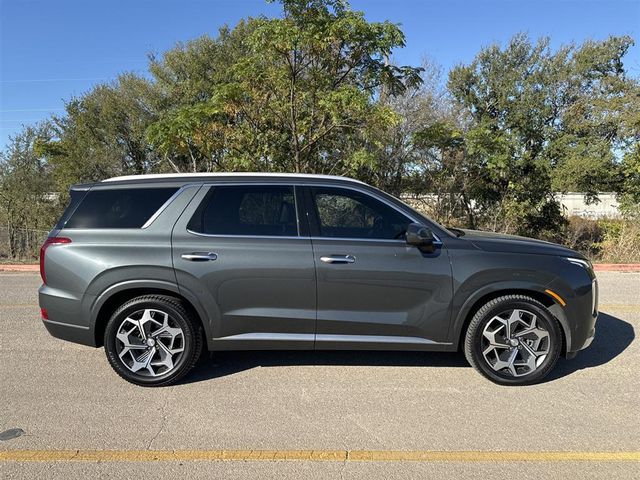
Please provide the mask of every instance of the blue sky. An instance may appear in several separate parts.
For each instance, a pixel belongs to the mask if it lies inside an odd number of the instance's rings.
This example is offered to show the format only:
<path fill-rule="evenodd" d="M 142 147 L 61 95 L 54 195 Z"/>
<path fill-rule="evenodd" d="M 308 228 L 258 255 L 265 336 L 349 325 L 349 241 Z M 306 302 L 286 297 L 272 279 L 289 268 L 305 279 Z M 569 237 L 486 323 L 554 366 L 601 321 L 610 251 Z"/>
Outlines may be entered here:
<path fill-rule="evenodd" d="M 4 147 L 10 135 L 18 131 L 21 125 L 47 118 L 51 113 L 62 113 L 65 101 L 90 89 L 94 84 L 112 79 L 124 71 L 146 72 L 146 55 L 150 52 L 160 53 L 181 41 L 185 41 L 206 33 L 214 35 L 222 24 L 235 24 L 241 17 L 262 15 L 277 16 L 281 6 L 257 0 L 0 0 L 0 148 Z M 470 61 L 481 47 L 495 42 L 504 43 L 514 34 L 521 31 L 528 32 L 531 37 L 550 36 L 554 46 L 573 41 L 578 42 L 588 38 L 603 39 L 610 35 L 630 35 L 640 41 L 640 1 L 636 0 L 468 0 L 351 0 L 352 8 L 364 11 L 370 21 L 388 20 L 401 24 L 407 38 L 407 46 L 393 55 L 397 63 L 418 64 L 426 54 L 447 69 L 457 64 Z M 634 46 L 627 58 L 627 67 L 634 76 L 640 77 L 640 46 Z"/>

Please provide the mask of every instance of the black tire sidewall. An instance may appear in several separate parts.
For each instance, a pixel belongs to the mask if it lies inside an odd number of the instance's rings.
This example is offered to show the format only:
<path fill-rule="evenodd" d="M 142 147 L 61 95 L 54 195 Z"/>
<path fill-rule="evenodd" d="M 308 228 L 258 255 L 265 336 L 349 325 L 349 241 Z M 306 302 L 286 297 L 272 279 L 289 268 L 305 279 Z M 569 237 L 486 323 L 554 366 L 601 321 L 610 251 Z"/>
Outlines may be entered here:
<path fill-rule="evenodd" d="M 530 301 L 522 299 L 506 299 L 481 313 L 481 318 L 473 323 L 473 330 L 469 332 L 472 336 L 472 354 L 474 358 L 475 367 L 485 376 L 496 383 L 504 385 L 525 385 L 538 382 L 548 374 L 555 364 L 560 354 L 562 343 L 562 336 L 558 322 L 543 305 L 536 301 Z M 536 314 L 541 327 L 548 331 L 550 336 L 550 349 L 549 353 L 543 362 L 533 373 L 518 377 L 498 373 L 487 363 L 482 352 L 482 335 L 484 327 L 494 316 L 515 309 L 526 310 Z"/>
<path fill-rule="evenodd" d="M 191 320 L 187 316 L 182 308 L 174 306 L 173 302 L 158 297 L 157 299 L 140 298 L 131 300 L 116 310 L 108 322 L 105 331 L 104 345 L 108 360 L 114 370 L 122 377 L 132 383 L 143 386 L 155 386 L 172 383 L 181 377 L 191 368 L 196 351 L 196 331 Z M 119 326 L 128 315 L 143 309 L 154 309 L 166 312 L 180 326 L 184 334 L 184 352 L 172 370 L 162 375 L 155 377 L 148 377 L 136 374 L 127 368 L 117 354 L 116 337 Z"/>

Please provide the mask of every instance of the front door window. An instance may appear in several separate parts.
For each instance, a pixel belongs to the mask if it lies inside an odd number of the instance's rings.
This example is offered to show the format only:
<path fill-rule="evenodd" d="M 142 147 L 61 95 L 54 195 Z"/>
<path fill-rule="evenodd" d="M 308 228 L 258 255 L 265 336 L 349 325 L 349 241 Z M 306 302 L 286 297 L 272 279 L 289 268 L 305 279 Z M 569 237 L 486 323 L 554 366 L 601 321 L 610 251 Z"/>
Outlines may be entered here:
<path fill-rule="evenodd" d="M 380 201 L 370 196 L 360 192 L 346 189 L 328 187 L 312 188 L 319 224 L 319 232 L 321 237 L 334 238 L 373 239 L 391 240 L 402 238 L 410 221 L 406 216 Z"/>

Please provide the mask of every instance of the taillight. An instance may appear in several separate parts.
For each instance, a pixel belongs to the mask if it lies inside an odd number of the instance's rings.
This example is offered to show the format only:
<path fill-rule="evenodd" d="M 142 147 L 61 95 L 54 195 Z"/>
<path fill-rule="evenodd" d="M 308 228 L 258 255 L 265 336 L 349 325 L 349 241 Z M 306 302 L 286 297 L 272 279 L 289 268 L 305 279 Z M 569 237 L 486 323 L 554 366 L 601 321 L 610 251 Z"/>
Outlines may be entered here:
<path fill-rule="evenodd" d="M 72 242 L 70 238 L 64 237 L 48 237 L 45 241 L 40 250 L 40 272 L 43 283 L 46 284 L 45 263 L 45 255 L 47 248 L 53 245 L 58 244 L 67 244 Z"/>

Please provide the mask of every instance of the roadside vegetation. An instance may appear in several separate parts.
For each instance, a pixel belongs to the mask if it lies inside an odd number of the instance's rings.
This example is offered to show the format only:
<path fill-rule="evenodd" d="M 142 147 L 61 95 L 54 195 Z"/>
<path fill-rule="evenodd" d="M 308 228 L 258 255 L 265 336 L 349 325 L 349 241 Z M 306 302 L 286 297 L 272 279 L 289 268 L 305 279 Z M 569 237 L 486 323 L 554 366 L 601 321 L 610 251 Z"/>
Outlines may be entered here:
<path fill-rule="evenodd" d="M 483 46 L 470 64 L 461 64 L 446 73 L 427 59 L 420 65 L 397 65 L 392 54 L 406 42 L 400 26 L 387 22 L 369 22 L 342 0 L 282 0 L 281 18 L 246 18 L 234 26 L 223 27 L 215 38 L 204 36 L 179 44 L 161 55 L 150 55 L 148 75 L 124 72 L 114 81 L 98 85 L 81 96 L 68 99 L 65 113 L 40 124 L 24 126 L 0 154 L 0 230 L 5 231 L 1 255 L 18 258 L 37 255 L 33 240 L 51 227 L 64 205 L 70 184 L 95 181 L 116 175 L 158 172 L 257 171 L 318 173 L 353 176 L 397 195 L 430 196 L 438 200 L 427 206 L 432 217 L 447 225 L 519 234 L 561 242 L 604 261 L 640 261 L 640 84 L 625 68 L 624 58 L 634 39 L 627 37 L 613 37 L 552 48 L 548 38 L 534 40 L 521 33 L 504 45 Z M 597 202 L 598 191 L 617 192 L 623 219 L 594 221 L 564 218 L 553 193 L 583 191 L 588 201 Z"/>

